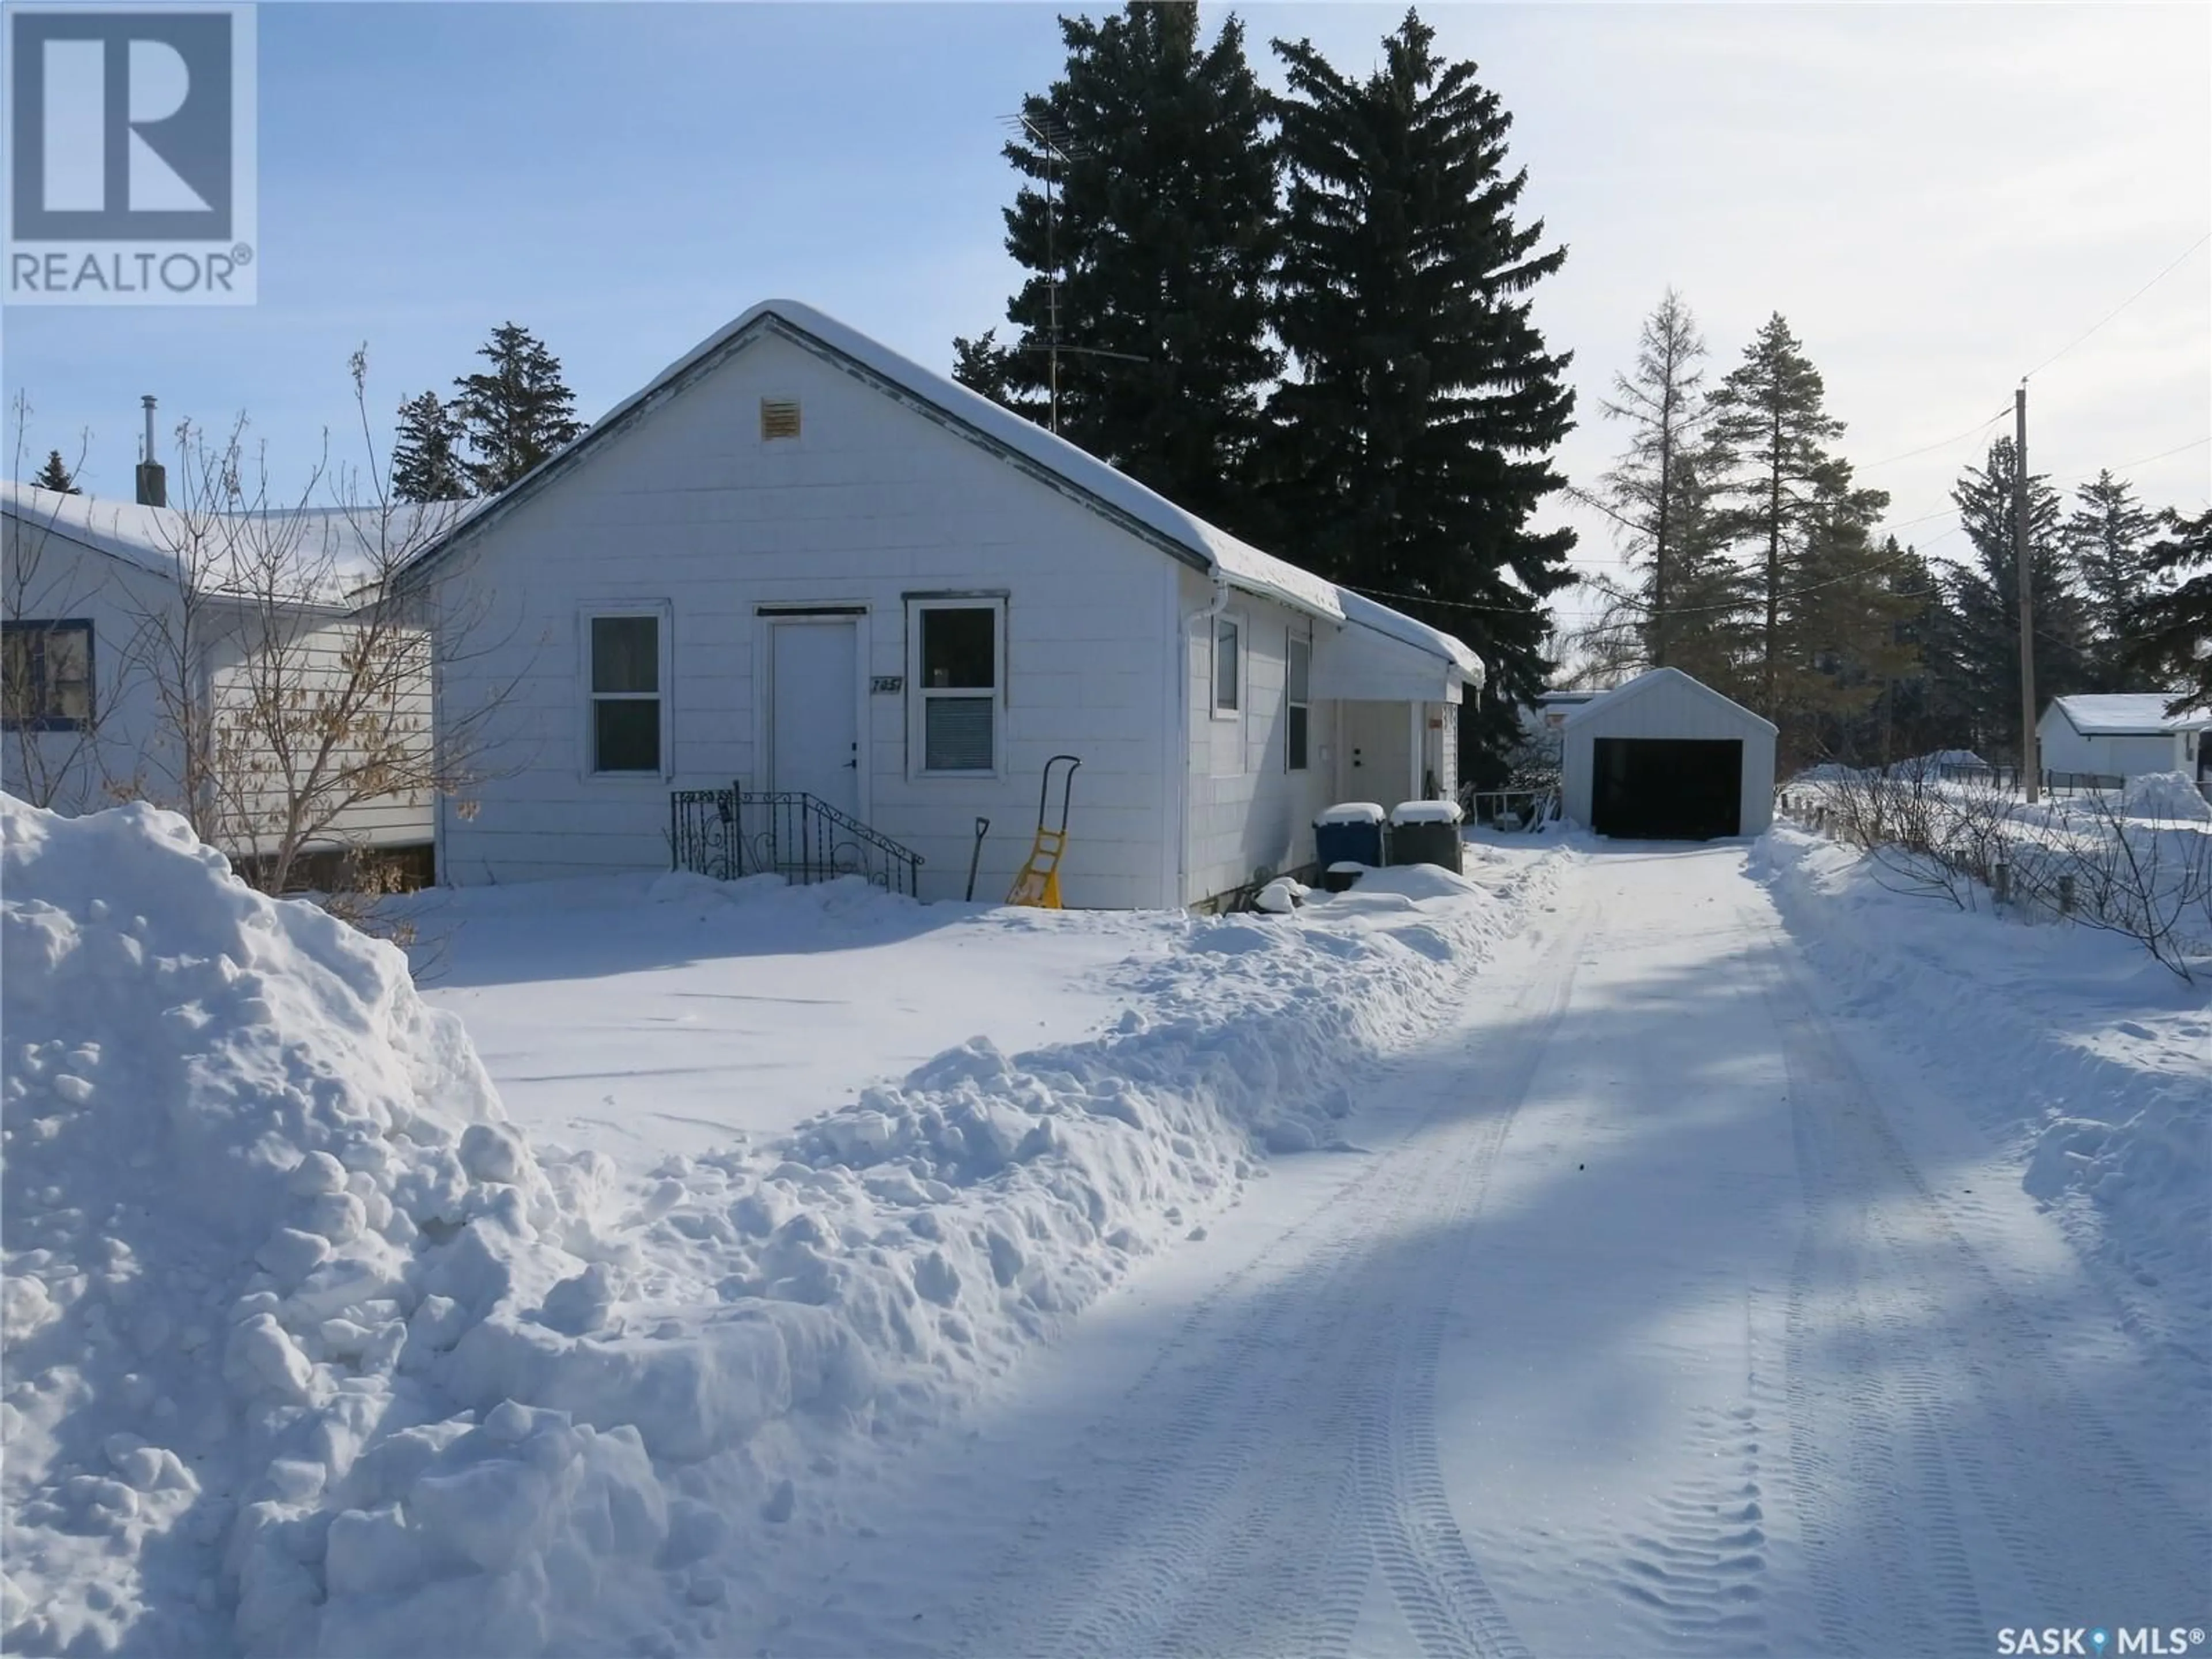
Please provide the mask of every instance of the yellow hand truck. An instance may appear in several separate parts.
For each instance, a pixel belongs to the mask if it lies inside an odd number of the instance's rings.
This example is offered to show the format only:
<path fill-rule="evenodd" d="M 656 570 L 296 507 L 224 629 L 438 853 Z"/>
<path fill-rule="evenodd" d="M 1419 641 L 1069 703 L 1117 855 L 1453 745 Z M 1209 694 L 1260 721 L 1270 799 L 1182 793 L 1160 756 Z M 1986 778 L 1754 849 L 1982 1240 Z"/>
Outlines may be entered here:
<path fill-rule="evenodd" d="M 1063 908 L 1058 872 L 1066 850 L 1073 774 L 1082 763 L 1078 757 L 1059 754 L 1047 760 L 1041 780 L 1038 823 L 1030 854 L 1018 874 L 1006 901 L 1010 905 L 1053 908 Z M 1054 769 L 1064 763 L 1067 769 L 1060 775 L 1061 796 L 1057 829 L 1047 826 L 1049 793 Z"/>

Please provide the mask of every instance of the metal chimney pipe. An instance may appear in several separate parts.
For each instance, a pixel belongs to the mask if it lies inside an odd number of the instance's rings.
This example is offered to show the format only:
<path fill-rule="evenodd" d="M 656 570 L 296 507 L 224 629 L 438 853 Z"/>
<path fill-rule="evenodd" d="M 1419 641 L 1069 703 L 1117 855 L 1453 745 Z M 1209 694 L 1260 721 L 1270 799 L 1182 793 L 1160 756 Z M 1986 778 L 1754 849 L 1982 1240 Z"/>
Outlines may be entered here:
<path fill-rule="evenodd" d="M 155 459 L 155 396 L 145 393 L 142 398 L 145 422 L 143 456 L 137 470 L 136 496 L 138 504 L 160 507 L 166 506 L 166 471 Z"/>

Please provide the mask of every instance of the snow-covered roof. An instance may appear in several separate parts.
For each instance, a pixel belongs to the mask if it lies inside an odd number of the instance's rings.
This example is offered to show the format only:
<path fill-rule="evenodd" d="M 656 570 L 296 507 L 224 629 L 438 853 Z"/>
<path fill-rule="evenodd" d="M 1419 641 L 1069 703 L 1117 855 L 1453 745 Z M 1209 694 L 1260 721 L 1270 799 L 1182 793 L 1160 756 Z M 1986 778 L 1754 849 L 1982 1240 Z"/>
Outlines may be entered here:
<path fill-rule="evenodd" d="M 1774 724 L 1675 667 L 1657 667 L 1648 671 L 1572 710 L 1563 723 L 1571 727 L 1602 716 L 1605 712 L 1670 682 L 1678 682 L 1734 711 L 1746 720 L 1765 726 L 1771 732 L 1778 732 Z"/>
<path fill-rule="evenodd" d="M 1458 670 L 1469 684 L 1479 687 L 1484 683 L 1485 667 L 1480 659 L 1460 640 L 1364 596 L 1341 587 L 1336 589 L 1345 618 L 1439 657 Z"/>
<path fill-rule="evenodd" d="M 2177 731 L 2212 729 L 2212 711 L 2200 708 L 2170 715 L 2165 712 L 2178 693 L 2151 692 L 2144 693 L 2075 695 L 2057 697 L 2053 704 L 2081 735 L 2152 735 Z"/>
<path fill-rule="evenodd" d="M 487 526 L 601 439 L 765 331 L 773 330 L 804 346 L 826 350 L 1090 497 L 1097 503 L 1188 555 L 1193 562 L 1239 588 L 1334 621 L 1345 615 L 1335 585 L 1245 543 L 1185 511 L 1113 467 L 1011 410 L 918 364 L 854 329 L 796 301 L 772 300 L 756 305 L 672 363 L 636 393 L 619 403 L 581 436 L 499 495 L 471 528 Z M 449 537 L 419 556 L 425 562 L 441 551 Z"/>
<path fill-rule="evenodd" d="M 14 519 L 31 531 L 53 533 L 173 580 L 188 563 L 196 567 L 211 591 L 236 592 L 252 585 L 236 566 L 278 552 L 292 568 L 313 577 L 313 592 L 298 598 L 335 605 L 380 577 L 396 557 L 435 538 L 480 503 L 395 504 L 388 510 L 311 506 L 274 507 L 235 514 L 198 513 L 58 492 L 10 481 L 0 481 L 0 515 Z"/>

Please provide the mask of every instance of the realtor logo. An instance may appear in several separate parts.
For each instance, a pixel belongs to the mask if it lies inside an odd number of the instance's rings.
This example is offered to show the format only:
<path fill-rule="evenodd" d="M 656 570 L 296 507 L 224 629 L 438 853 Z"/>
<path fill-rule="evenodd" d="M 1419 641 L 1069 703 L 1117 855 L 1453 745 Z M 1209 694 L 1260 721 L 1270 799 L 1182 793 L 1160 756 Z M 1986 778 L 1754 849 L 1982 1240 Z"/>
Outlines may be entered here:
<path fill-rule="evenodd" d="M 7 302 L 87 304 L 251 303 L 254 297 L 254 16 L 251 5 L 135 9 L 12 7 L 9 9 Z"/>

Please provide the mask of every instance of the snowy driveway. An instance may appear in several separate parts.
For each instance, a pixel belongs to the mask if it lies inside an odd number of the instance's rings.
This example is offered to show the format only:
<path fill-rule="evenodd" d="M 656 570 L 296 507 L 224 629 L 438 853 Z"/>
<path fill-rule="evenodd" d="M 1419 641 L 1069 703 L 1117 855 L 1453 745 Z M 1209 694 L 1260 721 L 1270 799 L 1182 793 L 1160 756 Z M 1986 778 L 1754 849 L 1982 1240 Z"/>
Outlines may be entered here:
<path fill-rule="evenodd" d="M 947 1431 L 848 1501 L 855 1522 L 782 1536 L 757 1565 L 777 1607 L 764 1630 L 733 1607 L 727 1639 L 769 1654 L 1990 1654 L 2018 1627 L 2203 1628 L 2212 1608 L 2202 1432 L 2186 1429 L 2189 1359 L 2134 1344 L 2025 1198 L 1967 1151 L 1956 1103 L 1877 1086 L 1736 846 L 1595 852 L 1569 873 L 1544 924 L 1482 974 L 1463 1019 L 1381 1073 L 1350 1134 L 1366 1152 L 1289 1159 L 1206 1239 L 1149 1265 Z"/>

